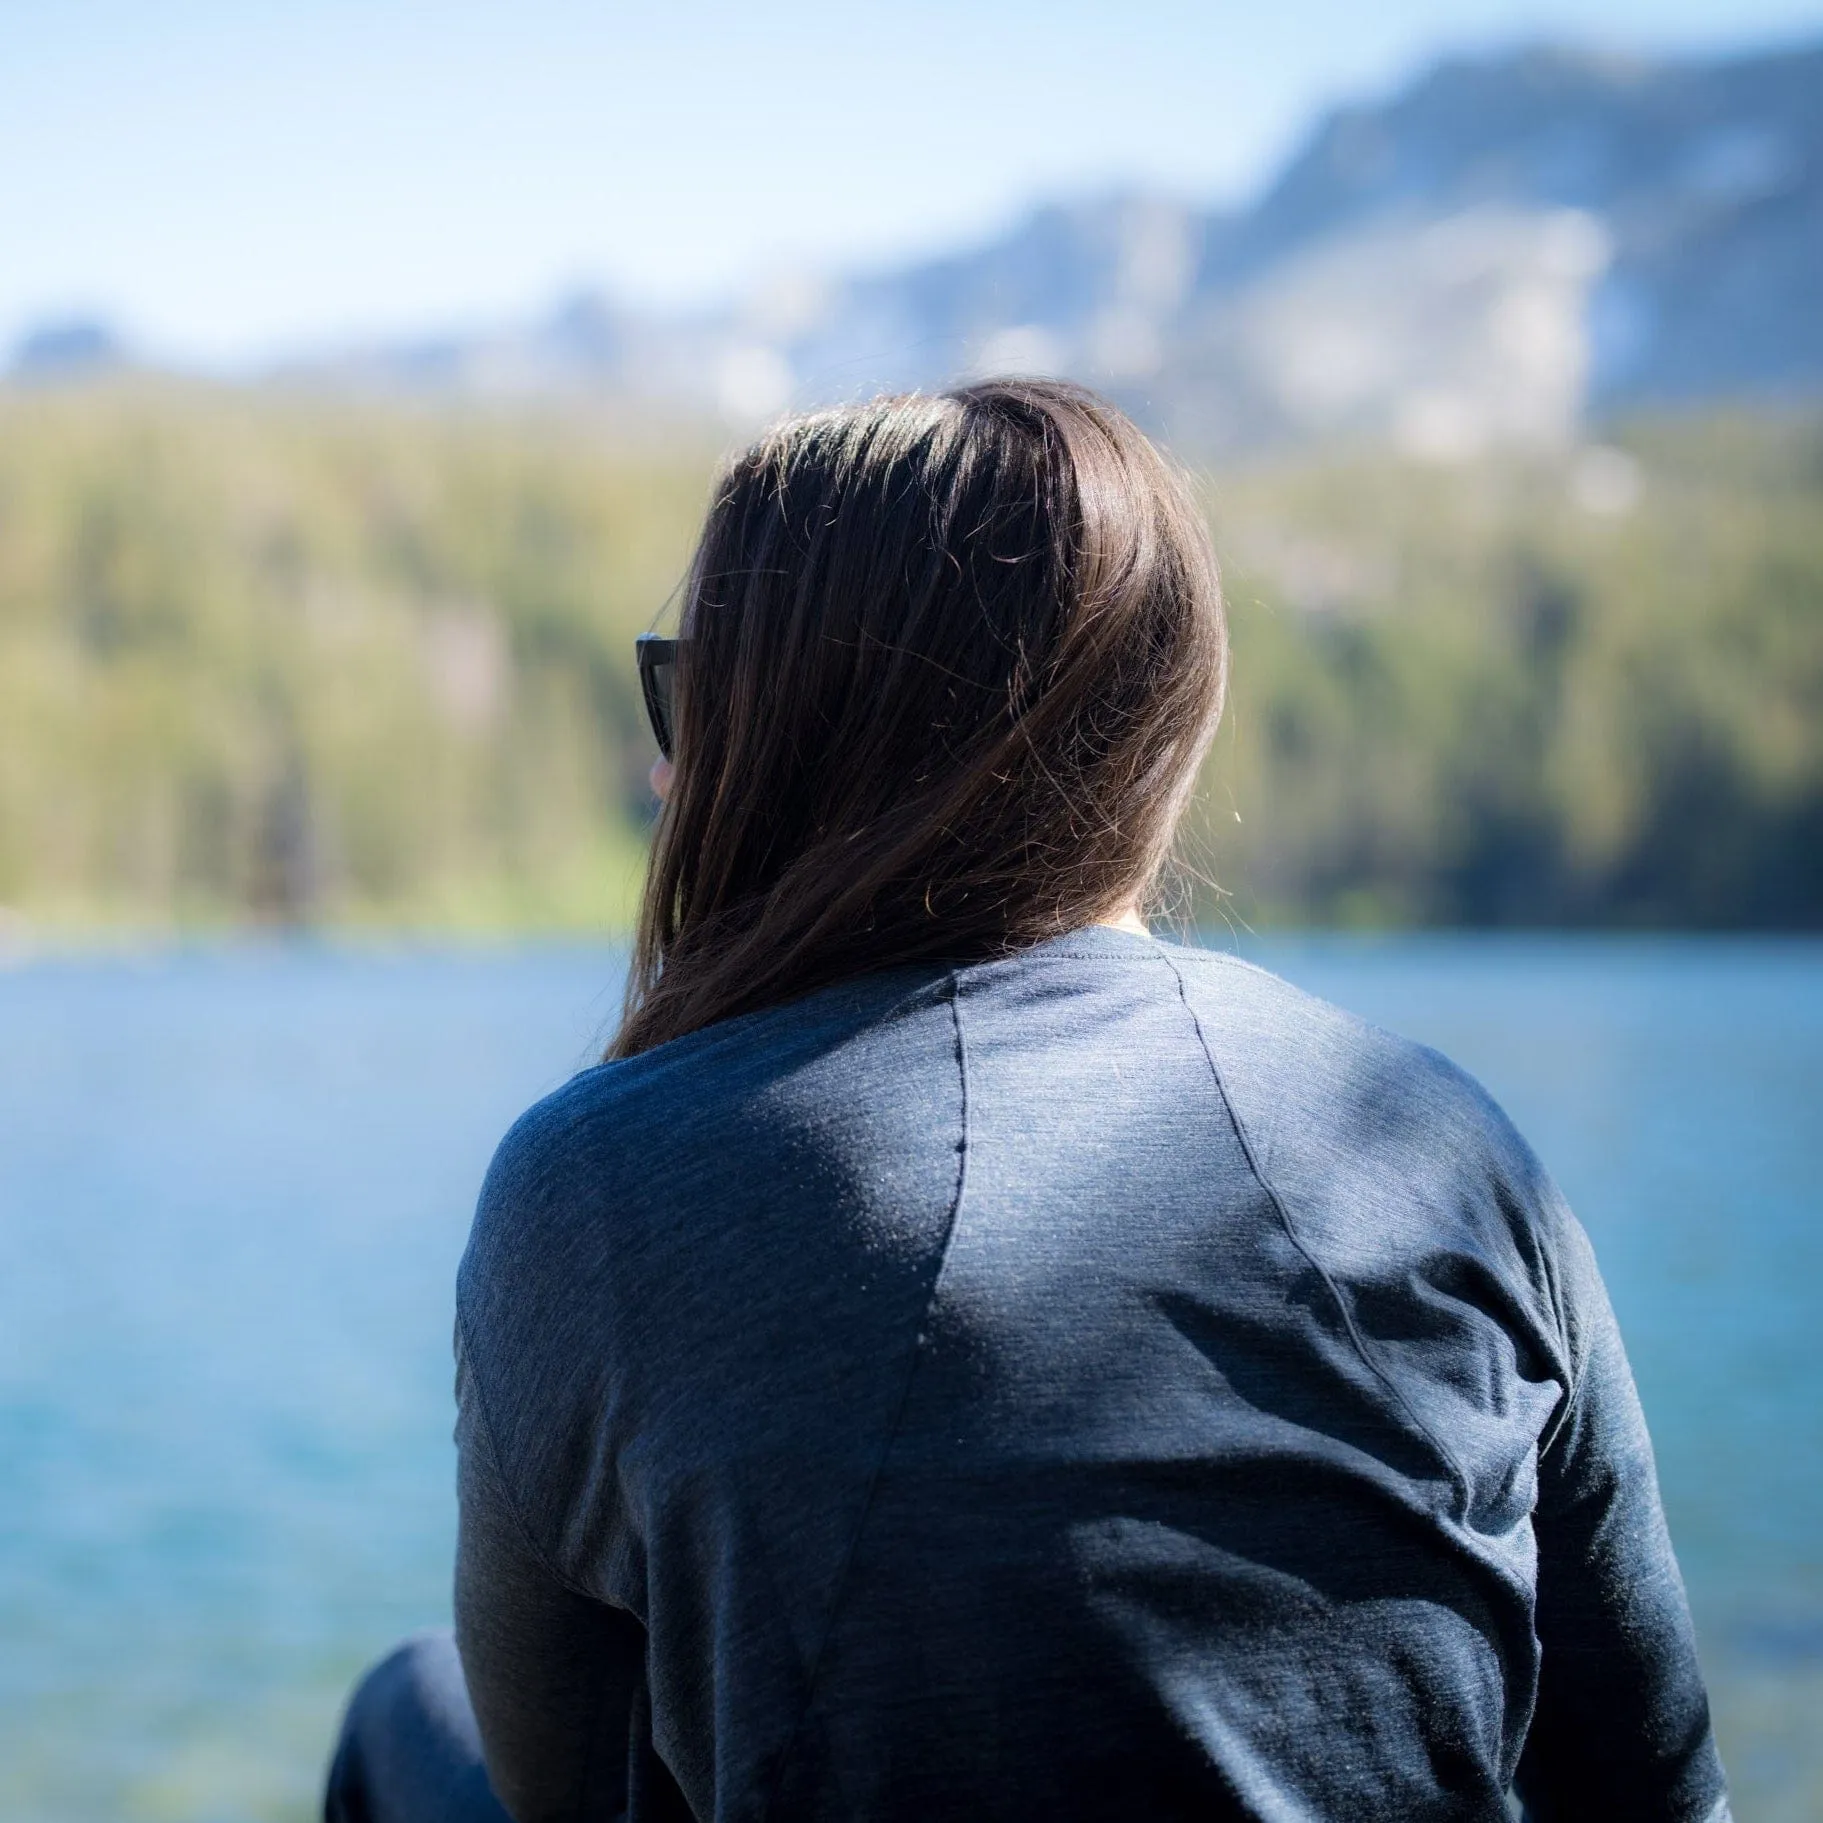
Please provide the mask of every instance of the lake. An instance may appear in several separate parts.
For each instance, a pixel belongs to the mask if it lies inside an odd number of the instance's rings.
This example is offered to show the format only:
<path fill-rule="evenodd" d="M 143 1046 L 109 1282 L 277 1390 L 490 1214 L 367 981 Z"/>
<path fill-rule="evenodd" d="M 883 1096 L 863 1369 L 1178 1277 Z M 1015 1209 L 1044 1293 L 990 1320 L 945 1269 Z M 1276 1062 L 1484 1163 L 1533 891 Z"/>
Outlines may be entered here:
<path fill-rule="evenodd" d="M 616 1009 L 622 961 L 608 948 L 396 952 L 296 945 L 29 962 L 0 974 L 0 1816 L 52 1823 L 309 1818 L 342 1696 L 360 1667 L 405 1631 L 447 1618 L 453 1511 L 449 1342 L 452 1280 L 477 1186 L 494 1142 L 521 1107 L 591 1059 Z M 1823 944 L 1719 939 L 1427 937 L 1242 941 L 1242 953 L 1373 1019 L 1442 1047 L 1483 1079 L 1533 1140 L 1591 1231 L 1627 1336 L 1699 1625 L 1741 1823 L 1823 1819 Z"/>

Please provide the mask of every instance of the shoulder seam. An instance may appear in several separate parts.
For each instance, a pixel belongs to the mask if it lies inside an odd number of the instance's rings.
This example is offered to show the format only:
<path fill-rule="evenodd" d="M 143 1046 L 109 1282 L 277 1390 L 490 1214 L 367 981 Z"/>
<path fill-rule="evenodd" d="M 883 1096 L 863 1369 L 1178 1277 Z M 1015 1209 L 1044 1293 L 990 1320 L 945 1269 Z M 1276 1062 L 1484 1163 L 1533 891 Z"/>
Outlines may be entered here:
<path fill-rule="evenodd" d="M 1360 1330 L 1334 1278 L 1299 1234 L 1286 1202 L 1261 1166 L 1251 1134 L 1230 1096 L 1200 1018 L 1188 995 L 1182 972 L 1168 955 L 1165 959 L 1176 977 L 1180 999 L 1191 1019 L 1217 1091 L 1253 1178 L 1269 1201 L 1288 1240 L 1315 1273 L 1328 1292 L 1356 1354 L 1394 1400 L 1420 1434 L 1429 1441 L 1450 1473 L 1459 1502 L 1465 1510 L 1471 1494 L 1468 1476 L 1452 1450 L 1414 1408 L 1391 1375 L 1377 1359 Z"/>
<path fill-rule="evenodd" d="M 803 1704 L 797 1721 L 781 1747 L 768 1786 L 761 1817 L 771 1818 L 792 1758 L 816 1701 L 818 1679 L 850 1585 L 853 1568 L 883 1473 L 903 1423 L 924 1348 L 930 1315 L 944 1276 L 966 1188 L 969 1147 L 969 1089 L 966 1049 L 960 1013 L 961 981 L 959 970 L 950 970 L 945 997 L 951 1006 L 960 1099 L 956 1179 L 930 1285 L 913 1338 L 900 1392 L 868 1480 L 847 1549 L 832 1592 L 822 1632 L 807 1668 Z"/>

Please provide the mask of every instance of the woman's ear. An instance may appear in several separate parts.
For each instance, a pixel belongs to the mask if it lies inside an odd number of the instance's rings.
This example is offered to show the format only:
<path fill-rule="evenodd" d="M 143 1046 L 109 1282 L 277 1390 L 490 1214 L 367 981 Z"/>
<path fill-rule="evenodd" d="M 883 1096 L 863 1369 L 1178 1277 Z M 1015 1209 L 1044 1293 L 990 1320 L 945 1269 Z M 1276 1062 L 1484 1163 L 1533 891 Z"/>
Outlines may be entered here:
<path fill-rule="evenodd" d="M 648 774 L 651 789 L 661 802 L 668 801 L 674 777 L 674 766 L 670 760 L 661 756 L 655 760 Z"/>

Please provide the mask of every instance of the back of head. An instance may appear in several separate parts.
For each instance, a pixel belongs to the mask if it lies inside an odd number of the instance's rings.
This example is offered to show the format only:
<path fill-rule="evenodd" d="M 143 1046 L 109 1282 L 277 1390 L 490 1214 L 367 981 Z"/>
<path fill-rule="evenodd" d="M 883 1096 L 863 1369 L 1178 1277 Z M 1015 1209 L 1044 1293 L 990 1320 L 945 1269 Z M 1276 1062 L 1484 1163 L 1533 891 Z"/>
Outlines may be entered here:
<path fill-rule="evenodd" d="M 1226 642 L 1215 569 L 1202 522 L 1177 476 L 1129 420 L 1088 392 L 1059 382 L 1013 381 L 872 402 L 783 422 L 730 463 L 720 478 L 687 581 L 676 682 L 676 780 L 656 833 L 626 1013 L 612 1054 L 628 1056 L 700 1027 L 867 970 L 923 960 L 983 960 L 1120 912 L 1153 886 L 1221 708 Z"/>

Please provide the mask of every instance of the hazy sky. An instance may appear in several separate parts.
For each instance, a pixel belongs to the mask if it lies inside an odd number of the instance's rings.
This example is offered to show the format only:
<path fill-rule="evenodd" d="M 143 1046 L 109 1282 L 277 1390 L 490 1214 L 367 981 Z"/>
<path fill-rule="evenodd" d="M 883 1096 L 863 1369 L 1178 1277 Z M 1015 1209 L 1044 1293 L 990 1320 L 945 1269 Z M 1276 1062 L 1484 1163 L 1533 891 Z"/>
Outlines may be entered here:
<path fill-rule="evenodd" d="M 413 7 L 380 0 L 196 0 L 0 0 L 0 348 L 31 320 L 74 311 L 103 314 L 164 353 L 229 362 L 343 335 L 427 328 L 528 313 L 575 285 L 598 282 L 635 301 L 693 301 L 779 268 L 876 264 L 989 232 L 1029 201 L 1140 181 L 1199 198 L 1235 197 L 1258 185 L 1325 104 L 1387 89 L 1435 54 L 1551 35 L 1651 51 L 1717 50 L 1823 32 L 1823 0 L 1259 0 L 1237 7 L 1169 0 L 844 0 L 670 0 L 636 7 L 537 0 Z"/>

